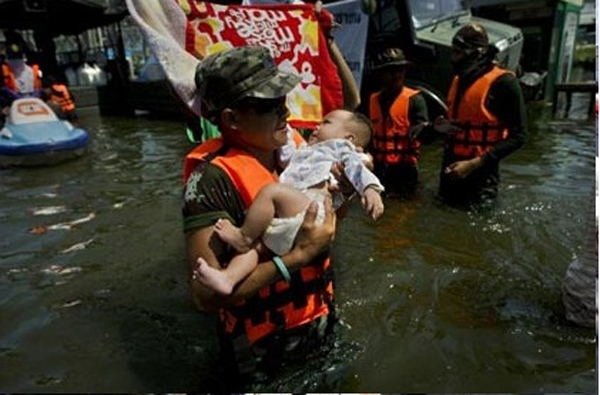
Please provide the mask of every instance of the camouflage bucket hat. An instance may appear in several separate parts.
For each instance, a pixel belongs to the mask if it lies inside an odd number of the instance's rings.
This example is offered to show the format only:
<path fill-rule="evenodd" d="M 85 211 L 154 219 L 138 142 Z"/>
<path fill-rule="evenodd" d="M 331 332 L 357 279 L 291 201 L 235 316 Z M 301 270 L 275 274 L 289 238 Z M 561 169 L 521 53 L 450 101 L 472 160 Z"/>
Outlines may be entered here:
<path fill-rule="evenodd" d="M 386 48 L 382 51 L 377 54 L 375 61 L 375 65 L 374 69 L 378 70 L 389 67 L 400 67 L 409 65 L 411 62 L 407 60 L 407 59 L 403 51 L 399 48 L 392 47 L 390 48 Z"/>
<path fill-rule="evenodd" d="M 284 96 L 292 90 L 301 80 L 299 76 L 280 70 L 267 48 L 255 46 L 249 46 L 229 49 L 206 57 L 197 66 L 195 76 L 195 83 L 203 103 L 210 112 L 220 110 L 242 98 L 249 97 L 271 99 Z"/>

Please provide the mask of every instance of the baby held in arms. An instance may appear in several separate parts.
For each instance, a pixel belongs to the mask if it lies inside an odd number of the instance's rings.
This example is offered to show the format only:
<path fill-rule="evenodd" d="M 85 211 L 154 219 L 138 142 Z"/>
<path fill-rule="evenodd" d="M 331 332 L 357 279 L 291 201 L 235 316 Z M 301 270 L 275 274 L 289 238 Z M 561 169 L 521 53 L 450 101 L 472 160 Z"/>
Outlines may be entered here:
<path fill-rule="evenodd" d="M 260 261 L 260 243 L 278 257 L 291 249 L 310 203 L 315 200 L 319 206 L 316 223 L 321 223 L 323 219 L 323 203 L 326 196 L 332 196 L 334 210 L 338 208 L 348 199 L 340 192 L 329 193 L 330 184 L 337 182 L 331 173 L 332 165 L 342 162 L 345 175 L 361 198 L 363 209 L 373 220 L 377 220 L 385 211 L 381 196 L 383 187 L 379 180 L 369 169 L 365 163 L 369 157 L 362 152 L 371 139 L 372 127 L 370 120 L 361 114 L 345 110 L 334 110 L 325 116 L 322 124 L 312 134 L 307 143 L 296 149 L 291 140 L 282 151 L 294 149 L 284 170 L 279 177 L 279 182 L 268 184 L 259 191 L 254 201 L 248 210 L 243 224 L 239 228 L 226 219 L 219 219 L 215 225 L 215 231 L 220 238 L 239 252 L 226 268 L 220 269 L 213 268 L 200 258 L 194 273 L 194 279 L 220 294 L 230 294 L 238 283 L 251 273 Z"/>

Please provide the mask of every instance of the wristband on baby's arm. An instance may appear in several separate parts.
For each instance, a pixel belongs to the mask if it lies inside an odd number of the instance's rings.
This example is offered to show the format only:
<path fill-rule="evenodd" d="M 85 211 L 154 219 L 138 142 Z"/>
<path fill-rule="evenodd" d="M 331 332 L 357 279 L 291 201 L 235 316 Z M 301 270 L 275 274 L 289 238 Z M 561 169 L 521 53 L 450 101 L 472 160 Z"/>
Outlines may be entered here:
<path fill-rule="evenodd" d="M 280 256 L 274 256 L 272 259 L 276 267 L 281 275 L 285 281 L 289 282 L 291 280 L 291 276 L 289 270 L 288 270 Z"/>

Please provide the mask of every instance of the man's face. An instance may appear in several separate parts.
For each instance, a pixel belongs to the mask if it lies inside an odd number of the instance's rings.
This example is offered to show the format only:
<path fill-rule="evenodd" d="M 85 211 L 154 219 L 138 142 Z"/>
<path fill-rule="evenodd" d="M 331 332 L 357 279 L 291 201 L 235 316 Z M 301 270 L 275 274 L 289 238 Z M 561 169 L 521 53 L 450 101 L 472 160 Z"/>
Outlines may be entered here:
<path fill-rule="evenodd" d="M 461 61 L 466 58 L 467 55 L 465 50 L 459 46 L 455 45 L 452 45 L 451 50 L 450 59 L 451 63 L 455 64 L 460 62 Z"/>
<path fill-rule="evenodd" d="M 18 68 L 24 66 L 25 62 L 25 61 L 22 57 L 20 58 L 7 58 L 6 61 L 10 66 L 12 68 Z"/>
<path fill-rule="evenodd" d="M 391 92 L 396 93 L 401 90 L 404 84 L 405 66 L 389 66 L 381 69 L 380 73 L 381 73 L 382 90 Z"/>
<path fill-rule="evenodd" d="M 334 110 L 325 116 L 321 125 L 314 130 L 309 139 L 308 144 L 312 144 L 336 138 L 346 138 L 350 133 L 350 122 L 353 116 L 351 112 L 344 110 Z"/>
<path fill-rule="evenodd" d="M 475 47 L 468 48 L 463 45 L 459 43 L 453 42 L 451 49 L 450 60 L 453 69 L 455 73 L 459 74 L 459 75 L 466 72 L 472 68 L 472 66 L 476 64 L 480 58 L 480 50 Z"/>
<path fill-rule="evenodd" d="M 236 131 L 235 133 L 242 143 L 261 150 L 271 150 L 276 149 L 284 145 L 287 141 L 287 119 L 290 114 L 289 110 L 286 104 L 286 96 L 274 99 L 244 98 L 232 109 Z"/>

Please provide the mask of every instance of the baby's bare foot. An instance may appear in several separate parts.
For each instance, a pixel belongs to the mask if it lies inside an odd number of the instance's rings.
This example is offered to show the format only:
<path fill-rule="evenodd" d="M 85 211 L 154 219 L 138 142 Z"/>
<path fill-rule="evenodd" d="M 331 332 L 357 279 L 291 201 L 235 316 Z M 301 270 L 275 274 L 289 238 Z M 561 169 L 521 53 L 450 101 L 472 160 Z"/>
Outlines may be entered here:
<path fill-rule="evenodd" d="M 232 293 L 234 284 L 228 276 L 223 272 L 210 266 L 206 261 L 201 258 L 198 258 L 197 263 L 198 264 L 193 274 L 193 279 L 197 281 L 219 294 L 224 295 L 228 295 Z"/>
<path fill-rule="evenodd" d="M 219 219 L 215 225 L 215 231 L 220 238 L 229 245 L 239 252 L 243 253 L 248 251 L 252 246 L 253 240 L 249 240 L 242 232 L 241 229 L 233 225 L 229 220 L 225 219 Z"/>

